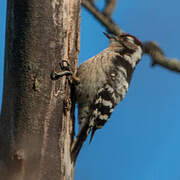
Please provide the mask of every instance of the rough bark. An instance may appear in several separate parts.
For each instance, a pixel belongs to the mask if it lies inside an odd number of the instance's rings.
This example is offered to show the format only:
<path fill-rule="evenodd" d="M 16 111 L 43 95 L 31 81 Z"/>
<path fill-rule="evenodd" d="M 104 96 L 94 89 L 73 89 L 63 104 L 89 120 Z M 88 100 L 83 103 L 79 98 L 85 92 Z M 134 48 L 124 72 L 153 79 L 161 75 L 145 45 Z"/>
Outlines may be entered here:
<path fill-rule="evenodd" d="M 57 80 L 51 80 L 50 75 L 53 70 L 60 71 L 59 62 L 64 59 L 70 62 L 72 70 L 76 71 L 79 48 L 80 16 L 80 0 L 8 0 L 6 38 L 4 84 L 3 103 L 0 122 L 0 175 L 2 180 L 64 180 L 72 180 L 74 173 L 74 165 L 70 155 L 70 146 L 72 142 L 73 134 L 73 113 L 72 90 L 67 77 L 65 76 Z"/>

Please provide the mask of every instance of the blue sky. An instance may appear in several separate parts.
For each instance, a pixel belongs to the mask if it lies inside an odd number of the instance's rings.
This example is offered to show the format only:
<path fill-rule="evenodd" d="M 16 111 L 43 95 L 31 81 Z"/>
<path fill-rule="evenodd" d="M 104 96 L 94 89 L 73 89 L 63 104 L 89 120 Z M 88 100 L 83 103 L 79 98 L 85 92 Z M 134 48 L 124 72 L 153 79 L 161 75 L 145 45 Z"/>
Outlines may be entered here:
<path fill-rule="evenodd" d="M 3 78 L 3 74 L 4 58 L 4 52 L 5 36 L 5 25 L 6 9 L 6 2 L 5 0 L 1 0 L 0 9 L 0 105 L 1 107 L 2 98 L 2 94 Z"/>
<path fill-rule="evenodd" d="M 105 127 L 97 132 L 90 146 L 87 142 L 80 153 L 76 166 L 75 180 L 95 180 L 99 179 L 104 180 L 114 179 L 127 180 L 179 180 L 180 178 L 180 98 L 180 75 L 157 66 L 152 69 L 150 65 L 151 61 L 148 56 L 144 56 L 142 60 L 136 69 L 133 77 L 132 82 L 126 97 L 117 107 Z M 126 0 L 122 1 L 118 1 L 113 17 L 116 23 L 125 31 L 137 36 L 141 41 L 154 40 L 162 47 L 168 57 L 175 57 L 180 59 L 180 49 L 179 45 L 180 37 L 180 16 L 179 12 L 180 0 L 153 0 L 149 1 L 139 0 Z M 81 30 L 81 48 L 79 58 L 80 63 L 98 53 L 109 45 L 102 32 L 106 30 L 84 9 L 82 9 Z M 0 92 L 2 92 L 2 64 L 3 60 L 5 8 L 5 0 L 2 0 L 0 8 L 0 20 L 1 24 L 0 35 Z M 103 0 L 97 0 L 98 6 L 101 8 L 103 4 Z"/>

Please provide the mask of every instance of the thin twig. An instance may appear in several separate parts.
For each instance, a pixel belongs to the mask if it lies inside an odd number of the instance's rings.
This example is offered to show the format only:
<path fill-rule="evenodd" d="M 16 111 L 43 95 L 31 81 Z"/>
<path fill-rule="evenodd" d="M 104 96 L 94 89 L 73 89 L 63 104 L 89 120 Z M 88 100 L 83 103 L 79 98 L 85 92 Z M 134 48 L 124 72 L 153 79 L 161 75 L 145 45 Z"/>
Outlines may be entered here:
<path fill-rule="evenodd" d="M 94 3 L 96 1 L 94 0 L 88 0 L 92 3 Z"/>
<path fill-rule="evenodd" d="M 166 58 L 161 48 L 154 42 L 146 42 L 144 43 L 143 44 L 143 53 L 149 55 L 152 59 L 152 65 L 160 65 L 165 68 L 166 68 L 175 72 L 180 72 L 180 61 L 177 59 L 170 59 Z M 82 4 L 88 11 L 92 13 L 92 14 L 107 30 L 109 32 L 113 34 L 118 35 L 122 34 L 123 32 L 117 25 L 117 24 L 113 22 L 113 21 L 110 17 L 106 16 L 100 11 L 95 7 L 95 5 L 86 0 L 82 0 Z"/>
<path fill-rule="evenodd" d="M 106 4 L 103 11 L 104 15 L 109 16 L 107 17 L 111 17 L 112 14 L 115 8 L 117 0 L 106 0 Z"/>
<path fill-rule="evenodd" d="M 112 19 L 107 16 L 106 16 L 102 13 L 95 7 L 93 3 L 92 3 L 87 0 L 82 0 L 82 5 L 90 12 L 91 12 L 94 17 L 104 26 L 108 29 L 108 33 L 109 32 L 116 35 L 122 34 L 123 32 L 112 20 Z"/>

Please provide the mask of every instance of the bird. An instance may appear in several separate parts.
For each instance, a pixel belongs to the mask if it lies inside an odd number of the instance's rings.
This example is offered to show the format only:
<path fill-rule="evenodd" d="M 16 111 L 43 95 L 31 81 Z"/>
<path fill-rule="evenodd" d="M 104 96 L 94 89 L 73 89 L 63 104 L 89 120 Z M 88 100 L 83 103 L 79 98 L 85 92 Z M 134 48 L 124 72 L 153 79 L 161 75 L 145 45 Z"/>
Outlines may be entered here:
<path fill-rule="evenodd" d="M 78 69 L 76 75 L 79 79 L 79 82 L 75 86 L 75 98 L 78 105 L 78 113 L 79 129 L 78 133 L 71 146 L 71 150 L 76 158 L 83 144 L 87 137 L 91 133 L 90 142 L 91 142 L 96 131 L 98 129 L 102 128 L 109 119 L 114 109 L 120 102 L 125 96 L 128 90 L 132 77 L 134 71 L 141 58 L 143 53 L 142 44 L 140 40 L 131 34 L 125 33 L 118 35 L 113 35 L 106 33 L 103 34 L 110 40 L 109 46 L 101 52 L 93 57 L 83 62 Z"/>

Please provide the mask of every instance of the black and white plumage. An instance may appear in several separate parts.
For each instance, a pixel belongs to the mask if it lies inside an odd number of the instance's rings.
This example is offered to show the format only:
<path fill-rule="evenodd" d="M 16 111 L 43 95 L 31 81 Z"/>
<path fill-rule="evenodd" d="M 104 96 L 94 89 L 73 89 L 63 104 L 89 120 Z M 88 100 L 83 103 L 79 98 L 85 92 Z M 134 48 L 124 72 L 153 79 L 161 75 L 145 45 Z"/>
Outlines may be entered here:
<path fill-rule="evenodd" d="M 95 56 L 86 61 L 80 65 L 77 72 L 77 76 L 79 77 L 80 81 L 78 85 L 76 85 L 75 90 L 76 100 L 78 104 L 79 133 L 73 143 L 72 147 L 72 151 L 76 154 L 78 153 L 83 143 L 87 137 L 91 130 L 92 131 L 90 142 L 96 130 L 102 127 L 107 121 L 110 117 L 115 107 L 125 96 L 129 86 L 133 72 L 142 55 L 142 45 L 140 41 L 135 37 L 131 35 L 127 34 L 123 34 L 119 36 L 111 36 L 105 33 L 105 34 L 110 40 L 110 46 Z"/>

